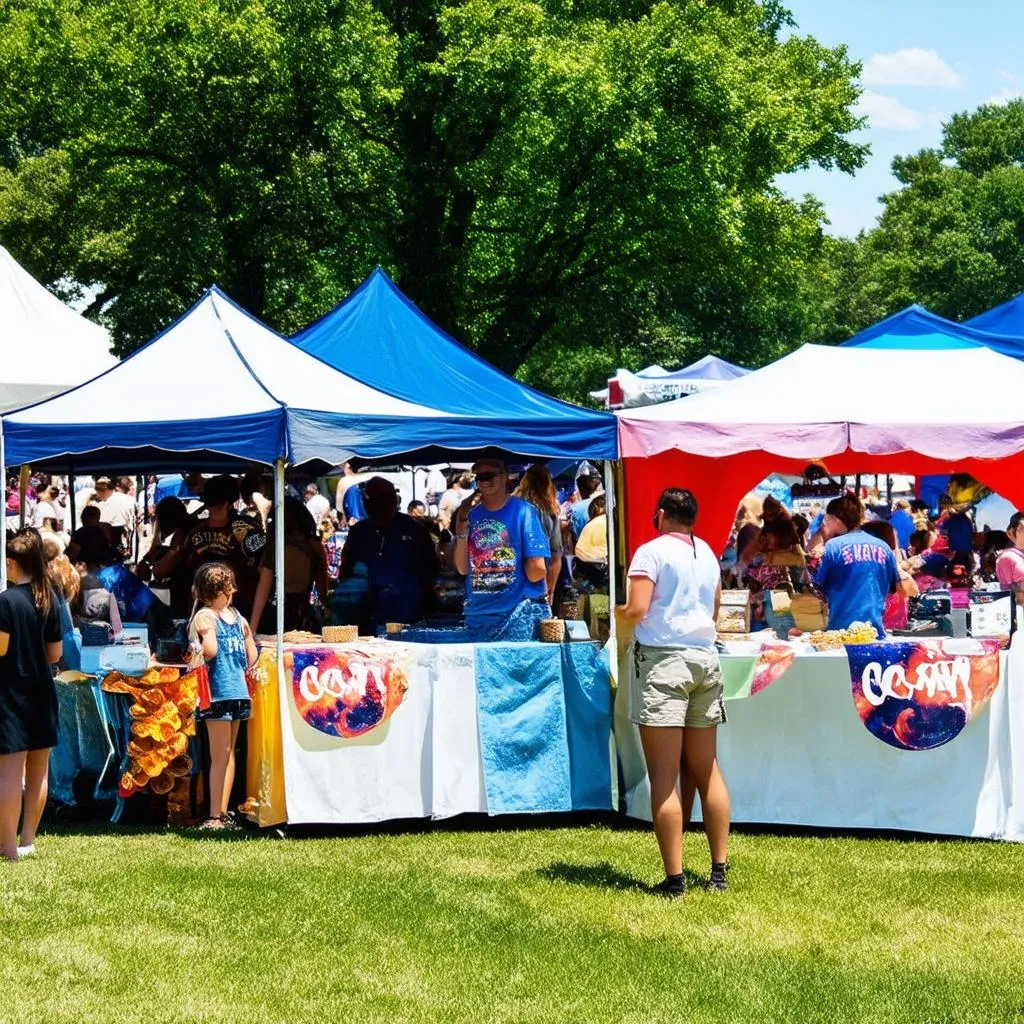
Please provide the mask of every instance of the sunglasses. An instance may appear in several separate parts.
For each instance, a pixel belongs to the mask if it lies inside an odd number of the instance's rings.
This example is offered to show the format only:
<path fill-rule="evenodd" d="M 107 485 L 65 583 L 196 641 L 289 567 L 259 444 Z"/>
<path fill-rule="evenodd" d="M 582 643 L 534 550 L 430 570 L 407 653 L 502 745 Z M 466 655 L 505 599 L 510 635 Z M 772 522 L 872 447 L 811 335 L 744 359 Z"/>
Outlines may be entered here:
<path fill-rule="evenodd" d="M 486 483 L 491 482 L 500 477 L 506 475 L 500 472 L 492 473 L 485 472 L 483 473 L 478 473 L 475 477 L 477 482 Z"/>

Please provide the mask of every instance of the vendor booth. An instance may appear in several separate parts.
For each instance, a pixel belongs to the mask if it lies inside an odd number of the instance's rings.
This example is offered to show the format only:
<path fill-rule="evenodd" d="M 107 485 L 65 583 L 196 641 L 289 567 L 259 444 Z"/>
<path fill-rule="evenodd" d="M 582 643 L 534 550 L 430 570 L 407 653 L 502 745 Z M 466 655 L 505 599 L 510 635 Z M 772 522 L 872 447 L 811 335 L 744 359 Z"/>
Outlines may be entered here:
<path fill-rule="evenodd" d="M 654 365 L 634 373 L 620 368 L 604 389 L 590 392 L 590 396 L 604 403 L 606 408 L 635 408 L 670 400 L 714 388 L 725 382 L 739 378 L 751 371 L 709 354 L 691 364 L 673 371 Z"/>
<path fill-rule="evenodd" d="M 657 497 L 665 486 L 685 486 L 696 494 L 700 509 L 696 531 L 720 551 L 724 547 L 740 498 L 771 471 L 800 472 L 810 463 L 822 464 L 830 474 L 968 472 L 1019 506 L 1024 505 L 1024 425 L 1019 398 L 1024 382 L 1024 364 L 984 346 L 931 350 L 926 361 L 908 349 L 869 346 L 836 348 L 808 345 L 769 366 L 709 393 L 620 415 L 620 444 L 626 472 L 628 550 L 649 539 Z M 862 701 L 876 669 L 853 670 L 847 657 L 815 651 L 802 644 L 785 644 L 772 663 L 789 662 L 763 689 L 733 690 L 726 705 L 730 724 L 721 733 L 722 765 L 733 794 L 736 821 L 907 829 L 1024 839 L 1020 794 L 1024 778 L 1024 707 L 1020 704 L 1019 640 L 1008 657 L 992 651 L 988 642 L 969 640 L 867 645 L 875 650 L 880 677 L 903 682 L 895 695 L 870 692 L 887 714 L 891 706 L 910 717 L 898 719 L 898 732 L 935 715 L 956 717 L 957 729 L 936 744 L 887 747 L 876 732 L 878 715 Z M 632 811 L 644 817 L 644 781 L 636 771 L 637 741 L 624 709 L 618 708 L 618 736 Z M 749 663 L 750 670 L 763 655 L 726 642 L 725 663 Z M 971 689 L 981 677 L 989 681 L 983 692 Z M 940 685 L 931 665 L 943 665 Z"/>
<path fill-rule="evenodd" d="M 0 336 L 3 340 L 4 361 L 0 376 L 0 411 L 17 408 L 61 392 L 90 378 L 114 365 L 117 358 L 110 352 L 110 338 L 106 329 L 84 318 L 63 303 L 17 263 L 7 250 L 0 246 Z"/>
<path fill-rule="evenodd" d="M 175 324 L 112 370 L 69 392 L 2 418 L 3 463 L 83 470 L 101 467 L 234 470 L 253 463 L 275 467 L 275 564 L 278 637 L 260 654 L 249 734 L 248 811 L 260 825 L 284 821 L 351 822 L 483 810 L 493 813 L 615 807 L 609 669 L 596 644 L 427 644 L 375 638 L 333 644 L 318 637 L 284 638 L 283 499 L 286 466 L 332 466 L 354 457 L 370 460 L 437 452 L 466 454 L 490 447 L 531 457 L 614 458 L 617 449 L 614 418 L 551 401 L 545 410 L 527 405 L 498 418 L 492 407 L 453 409 L 403 397 L 336 368 L 278 336 L 213 287 Z M 195 679 L 131 660 L 138 650 L 115 646 L 84 671 L 105 675 L 101 711 L 120 722 L 105 730 L 122 768 L 122 791 L 148 787 L 146 776 L 172 784 L 182 763 L 177 736 L 186 734 Z M 140 724 L 169 751 L 166 760 L 138 758 Z M 494 394 L 477 382 L 471 397 L 485 404 Z M 140 717 L 124 714 L 132 699 Z M 88 709 L 85 699 L 64 704 Z"/>

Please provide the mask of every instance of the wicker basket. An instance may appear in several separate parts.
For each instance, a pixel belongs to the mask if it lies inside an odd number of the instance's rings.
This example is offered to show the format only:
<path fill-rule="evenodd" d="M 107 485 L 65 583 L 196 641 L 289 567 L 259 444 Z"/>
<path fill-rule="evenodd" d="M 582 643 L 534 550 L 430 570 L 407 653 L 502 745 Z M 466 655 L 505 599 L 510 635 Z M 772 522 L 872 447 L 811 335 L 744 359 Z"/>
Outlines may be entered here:
<path fill-rule="evenodd" d="M 539 632 L 540 640 L 544 642 L 555 643 L 560 643 L 564 641 L 565 635 L 565 622 L 561 619 L 548 619 L 540 622 L 539 627 Z"/>
<path fill-rule="evenodd" d="M 558 618 L 565 620 L 575 620 L 579 618 L 579 605 L 577 600 L 567 599 L 559 603 Z"/>
<path fill-rule="evenodd" d="M 405 628 L 405 624 L 397 622 L 388 622 L 386 625 L 386 633 L 389 635 L 394 635 L 400 633 Z"/>
<path fill-rule="evenodd" d="M 339 626 L 324 626 L 322 632 L 323 641 L 327 643 L 345 643 L 354 642 L 358 636 L 358 627 L 354 625 L 343 625 Z"/>

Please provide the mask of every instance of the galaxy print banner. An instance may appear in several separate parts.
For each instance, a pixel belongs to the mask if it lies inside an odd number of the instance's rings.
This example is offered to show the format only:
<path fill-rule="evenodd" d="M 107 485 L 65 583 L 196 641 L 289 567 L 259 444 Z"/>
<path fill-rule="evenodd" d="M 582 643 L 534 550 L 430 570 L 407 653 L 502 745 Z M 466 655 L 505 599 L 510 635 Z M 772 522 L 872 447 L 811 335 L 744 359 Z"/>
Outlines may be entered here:
<path fill-rule="evenodd" d="M 321 732 L 333 737 L 354 738 L 364 736 L 388 720 L 402 704 L 408 685 L 405 674 L 394 658 L 379 651 L 373 652 L 355 649 L 312 648 L 293 652 L 292 685 L 295 708 L 306 723 Z"/>
<path fill-rule="evenodd" d="M 931 749 L 952 741 L 985 706 L 998 686 L 1000 677 L 1000 643 L 996 640 L 965 640 L 943 639 L 876 643 L 846 646 L 854 704 L 866 728 L 879 739 L 898 749 L 916 751 Z"/>
<path fill-rule="evenodd" d="M 381 820 L 476 813 L 493 814 L 615 808 L 617 772 L 612 750 L 609 672 L 603 653 L 592 644 L 419 644 L 370 640 L 351 644 L 288 649 L 284 653 L 284 676 L 278 677 L 273 649 L 260 656 L 269 683 L 257 691 L 261 709 L 249 736 L 264 752 L 264 762 L 248 770 L 257 803 L 268 804 L 263 818 L 294 823 L 367 823 Z"/>
<path fill-rule="evenodd" d="M 765 689 L 780 678 L 789 668 L 792 664 L 795 656 L 795 649 L 790 644 L 765 642 L 758 655 L 754 668 L 750 684 L 749 694 L 753 696 Z"/>

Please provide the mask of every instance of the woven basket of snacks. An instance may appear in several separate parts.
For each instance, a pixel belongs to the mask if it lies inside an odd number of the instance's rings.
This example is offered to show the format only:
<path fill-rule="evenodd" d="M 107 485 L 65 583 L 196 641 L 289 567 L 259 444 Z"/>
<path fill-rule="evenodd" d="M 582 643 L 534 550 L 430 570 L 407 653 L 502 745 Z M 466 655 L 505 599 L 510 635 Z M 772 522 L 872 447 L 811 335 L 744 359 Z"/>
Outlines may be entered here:
<path fill-rule="evenodd" d="M 549 619 L 540 622 L 539 627 L 540 640 L 544 642 L 555 643 L 560 643 L 564 641 L 565 635 L 565 622 L 561 619 Z"/>
<path fill-rule="evenodd" d="M 325 643 L 348 643 L 356 641 L 358 634 L 358 627 L 354 625 L 338 625 L 334 626 L 324 626 L 322 630 L 322 638 Z"/>

